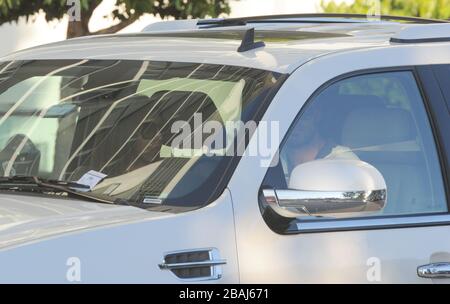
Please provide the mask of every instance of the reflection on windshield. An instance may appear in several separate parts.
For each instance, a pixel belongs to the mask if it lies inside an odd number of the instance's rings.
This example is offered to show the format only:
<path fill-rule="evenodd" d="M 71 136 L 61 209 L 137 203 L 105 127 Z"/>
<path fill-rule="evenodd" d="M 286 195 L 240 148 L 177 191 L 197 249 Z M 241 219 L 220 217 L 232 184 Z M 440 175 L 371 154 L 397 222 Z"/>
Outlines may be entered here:
<path fill-rule="evenodd" d="M 92 183 L 92 193 L 125 199 L 140 204 L 166 204 L 182 206 L 192 206 L 203 205 L 216 193 L 232 158 L 227 156 L 204 157 L 202 153 L 175 153 L 174 144 L 178 130 L 174 130 L 174 125 L 180 121 L 189 127 L 191 133 L 202 132 L 204 122 L 213 121 L 223 125 L 227 122 L 254 120 L 257 112 L 264 105 L 266 98 L 277 86 L 281 76 L 270 72 L 240 67 L 200 64 L 142 61 L 100 60 L 45 60 L 0 63 L 0 176 L 37 176 L 44 178 L 71 181 L 86 180 L 89 174 L 98 174 L 105 178 Z M 203 121 L 199 125 L 195 117 L 201 117 Z M 234 134 L 222 134 L 228 138 Z"/>

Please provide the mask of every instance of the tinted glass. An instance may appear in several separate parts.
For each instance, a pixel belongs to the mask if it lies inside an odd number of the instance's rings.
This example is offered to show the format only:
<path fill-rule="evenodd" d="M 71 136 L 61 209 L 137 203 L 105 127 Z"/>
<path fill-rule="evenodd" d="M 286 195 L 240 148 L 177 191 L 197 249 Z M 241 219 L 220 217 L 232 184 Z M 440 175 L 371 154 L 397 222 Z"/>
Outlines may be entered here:
<path fill-rule="evenodd" d="M 449 112 L 450 110 L 450 65 L 442 65 L 438 66 L 434 66 L 434 70 L 437 77 L 442 90 L 444 94 L 444 97 L 446 101 Z"/>
<path fill-rule="evenodd" d="M 270 170 L 266 178 L 264 186 L 281 189 L 287 188 L 291 173 L 298 165 L 318 159 L 350 159 L 361 160 L 374 166 L 383 176 L 387 185 L 387 206 L 375 215 L 397 215 L 439 213 L 448 211 L 440 165 L 432 131 L 419 89 L 412 74 L 408 72 L 391 72 L 352 77 L 338 82 L 327 88 L 306 106 L 298 121 L 294 123 L 280 152 L 281 165 Z M 356 213 L 352 216 L 358 217 L 365 213 Z"/>
<path fill-rule="evenodd" d="M 107 60 L 39 60 L 35 61 L 7 62 L 0 64 L 0 175 L 8 177 L 22 175 L 69 181 L 79 181 L 88 171 L 107 176 L 93 188 L 90 194 L 125 200 L 140 206 L 164 206 L 163 210 L 169 210 L 171 206 L 186 207 L 196 207 L 204 205 L 223 190 L 223 180 L 233 158 L 222 152 L 229 146 L 212 147 L 208 145 L 207 150 L 215 149 L 216 153 L 206 156 L 204 146 L 209 131 L 203 129 L 206 122 L 214 121 L 220 126 L 230 122 L 254 120 L 257 111 L 264 106 L 266 98 L 276 87 L 281 75 L 270 72 L 248 68 L 189 63 Z M 222 134 L 227 138 L 233 134 Z"/>

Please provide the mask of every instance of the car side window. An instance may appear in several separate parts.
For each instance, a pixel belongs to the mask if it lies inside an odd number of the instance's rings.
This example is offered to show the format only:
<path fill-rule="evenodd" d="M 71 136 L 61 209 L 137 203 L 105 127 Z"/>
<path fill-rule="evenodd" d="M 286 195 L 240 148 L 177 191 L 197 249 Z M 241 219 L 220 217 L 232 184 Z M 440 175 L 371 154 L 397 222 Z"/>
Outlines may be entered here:
<path fill-rule="evenodd" d="M 289 180 L 293 171 L 297 166 L 319 159 L 343 159 L 360 160 L 373 166 L 383 175 L 387 186 L 387 201 L 384 209 L 374 214 L 374 216 L 395 215 L 412 215 L 447 212 L 447 205 L 440 163 L 432 130 L 420 91 L 413 74 L 408 71 L 377 73 L 351 77 L 332 84 L 307 103 L 298 119 L 294 122 L 280 150 L 280 160 L 278 166 L 270 168 L 262 186 L 277 189 L 288 189 Z M 348 214 L 349 218 L 365 216 L 362 213 Z"/>
<path fill-rule="evenodd" d="M 442 65 L 434 66 L 434 70 L 440 85 L 444 94 L 444 97 L 446 101 L 448 108 L 450 112 L 450 64 L 448 65 Z"/>

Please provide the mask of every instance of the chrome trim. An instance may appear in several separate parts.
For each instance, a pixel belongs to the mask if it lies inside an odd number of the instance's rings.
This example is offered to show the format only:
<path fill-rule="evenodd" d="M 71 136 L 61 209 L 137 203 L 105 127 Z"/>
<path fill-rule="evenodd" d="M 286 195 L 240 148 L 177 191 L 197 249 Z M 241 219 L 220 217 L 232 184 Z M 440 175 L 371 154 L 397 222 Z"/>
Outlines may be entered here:
<path fill-rule="evenodd" d="M 215 261 L 210 261 L 192 262 L 182 263 L 168 264 L 164 263 L 158 264 L 159 268 L 162 270 L 182 269 L 185 268 L 195 268 L 209 266 L 223 265 L 226 264 L 226 260 L 213 260 Z"/>
<path fill-rule="evenodd" d="M 224 259 L 221 260 L 219 250 L 216 248 L 204 248 L 202 249 L 196 249 L 173 251 L 164 253 L 164 258 L 162 263 L 158 264 L 158 267 L 162 270 L 168 270 L 180 280 L 188 282 L 202 281 L 209 280 L 217 280 L 222 278 L 222 265 L 224 265 L 228 262 Z M 207 251 L 209 255 L 209 260 L 196 262 L 179 263 L 169 264 L 165 263 L 165 258 L 169 255 L 202 252 L 204 252 Z M 187 268 L 205 267 L 210 266 L 211 275 L 207 277 L 191 278 L 188 279 L 180 278 L 174 273 L 170 270 L 173 270 Z"/>
<path fill-rule="evenodd" d="M 443 263 L 434 263 L 418 267 L 417 272 L 418 276 L 422 278 L 428 278 L 433 279 L 438 278 L 450 278 L 450 263 L 445 263 L 441 262 Z"/>
<path fill-rule="evenodd" d="M 294 213 L 281 207 L 280 207 L 277 195 L 275 190 L 273 189 L 263 189 L 262 191 L 266 202 L 276 213 L 284 217 L 292 218 L 293 217 L 297 217 L 299 213 Z"/>
<path fill-rule="evenodd" d="M 382 229 L 388 228 L 392 229 L 396 228 L 417 227 L 443 225 L 450 225 L 450 215 L 446 214 L 441 214 L 437 215 L 432 215 L 401 216 L 393 217 L 389 217 L 357 218 L 341 220 L 332 220 L 326 219 L 312 220 L 298 221 L 297 226 L 297 231 L 294 232 L 303 233 L 327 232 L 336 231 L 361 230 Z"/>
<path fill-rule="evenodd" d="M 386 190 L 360 191 L 349 191 L 345 192 L 331 191 L 322 191 L 286 190 L 263 189 L 263 194 L 268 204 L 276 212 L 282 216 L 293 218 L 304 215 L 313 216 L 317 215 L 343 213 L 360 212 L 370 212 L 379 211 L 384 208 L 386 200 Z"/>
<path fill-rule="evenodd" d="M 222 274 L 223 274 L 221 265 L 225 265 L 226 264 L 226 260 L 225 259 L 221 259 L 219 252 L 219 250 L 215 248 L 211 248 L 209 252 L 209 257 L 211 261 L 221 263 L 219 264 L 213 265 L 213 267 L 211 267 L 211 280 L 217 280 L 221 278 L 222 278 Z"/>

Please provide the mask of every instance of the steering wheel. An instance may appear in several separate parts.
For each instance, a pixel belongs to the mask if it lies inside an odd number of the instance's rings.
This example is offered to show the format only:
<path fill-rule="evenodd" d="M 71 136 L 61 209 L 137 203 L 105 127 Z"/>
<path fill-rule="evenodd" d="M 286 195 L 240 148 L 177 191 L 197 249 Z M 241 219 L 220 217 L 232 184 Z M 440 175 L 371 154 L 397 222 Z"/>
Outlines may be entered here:
<path fill-rule="evenodd" d="M 20 175 L 29 176 L 37 175 L 39 167 L 41 153 L 40 152 L 30 138 L 23 134 L 15 134 L 7 142 L 4 148 L 0 152 L 0 171 L 1 175 L 8 173 L 8 176 Z M 14 155 L 18 152 L 19 154 L 13 159 Z M 8 163 L 13 160 L 12 166 Z M 6 170 L 10 171 L 6 172 Z"/>

